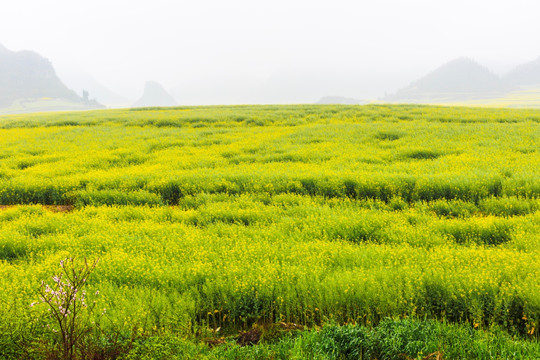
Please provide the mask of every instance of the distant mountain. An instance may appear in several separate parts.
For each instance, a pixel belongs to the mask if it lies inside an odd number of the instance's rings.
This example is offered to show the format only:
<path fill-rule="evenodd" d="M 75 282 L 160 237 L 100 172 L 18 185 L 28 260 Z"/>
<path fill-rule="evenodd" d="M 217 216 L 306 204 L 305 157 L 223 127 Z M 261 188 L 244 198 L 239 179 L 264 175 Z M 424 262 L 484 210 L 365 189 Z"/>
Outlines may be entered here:
<path fill-rule="evenodd" d="M 505 84 L 500 78 L 485 67 L 472 60 L 465 58 L 459 58 L 445 64 L 437 69 L 398 92 L 383 99 L 387 101 L 419 102 L 438 101 L 455 101 L 496 96 L 504 93 L 510 90 L 510 87 Z"/>
<path fill-rule="evenodd" d="M 162 106 L 176 106 L 177 104 L 173 97 L 165 91 L 163 87 L 158 83 L 153 81 L 149 81 L 145 84 L 143 96 L 137 101 L 133 105 L 133 107 L 139 107 Z"/>
<path fill-rule="evenodd" d="M 503 77 L 503 81 L 511 85 L 520 87 L 524 86 L 535 85 L 540 85 L 540 57 L 535 60 L 518 66 Z"/>
<path fill-rule="evenodd" d="M 347 97 L 335 96 L 325 96 L 320 99 L 315 103 L 318 104 L 333 104 L 354 105 L 360 105 L 368 103 L 365 101 Z"/>
<path fill-rule="evenodd" d="M 58 103 L 69 104 L 71 109 L 71 104 L 77 104 L 77 108 L 92 108 L 103 107 L 95 102 L 85 101 L 74 92 L 66 87 L 57 76 L 51 62 L 33 51 L 24 51 L 12 52 L 0 44 L 0 108 L 7 108 L 16 103 L 29 103 L 33 101 L 54 100 Z M 39 111 L 39 109 L 33 108 L 33 111 Z"/>
<path fill-rule="evenodd" d="M 126 99 L 112 91 L 89 74 L 79 68 L 73 67 L 64 67 L 57 70 L 58 75 L 69 88 L 73 89 L 80 95 L 86 90 L 89 94 L 89 98 L 93 99 L 109 107 L 129 107 L 132 101 Z"/>

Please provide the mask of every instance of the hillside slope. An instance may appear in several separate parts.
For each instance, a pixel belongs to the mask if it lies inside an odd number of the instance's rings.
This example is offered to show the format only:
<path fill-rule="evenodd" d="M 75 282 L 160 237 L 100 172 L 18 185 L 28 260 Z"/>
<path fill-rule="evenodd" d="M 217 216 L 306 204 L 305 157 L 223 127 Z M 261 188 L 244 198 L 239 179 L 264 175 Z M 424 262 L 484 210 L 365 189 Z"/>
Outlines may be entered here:
<path fill-rule="evenodd" d="M 535 60 L 518 66 L 503 77 L 503 81 L 514 86 L 522 87 L 527 86 L 536 85 L 540 85 L 540 57 Z"/>
<path fill-rule="evenodd" d="M 42 103 L 54 102 L 56 110 L 80 108 L 84 109 L 99 108 L 104 107 L 94 101 L 84 100 L 73 91 L 63 84 L 57 75 L 51 62 L 47 59 L 32 51 L 11 51 L 0 44 L 0 108 L 6 108 L 15 107 L 13 112 L 35 111 L 48 110 L 49 106 L 41 107 Z M 29 104 L 26 108 L 20 104 Z"/>
<path fill-rule="evenodd" d="M 0 106 L 10 106 L 16 99 L 49 97 L 75 101 L 81 100 L 75 93 L 64 85 L 57 76 L 51 62 L 32 51 L 25 51 L 13 52 L 0 45 Z"/>
<path fill-rule="evenodd" d="M 456 101 L 490 97 L 502 94 L 511 89 L 497 76 L 485 67 L 472 60 L 465 58 L 458 58 L 445 64 L 403 89 L 392 95 L 386 97 L 384 100 L 389 101 L 411 102 L 432 101 Z"/>
<path fill-rule="evenodd" d="M 133 104 L 133 107 L 138 107 L 161 106 L 176 106 L 177 104 L 173 97 L 165 91 L 163 87 L 159 83 L 152 81 L 146 82 L 143 94 L 141 98 Z"/>

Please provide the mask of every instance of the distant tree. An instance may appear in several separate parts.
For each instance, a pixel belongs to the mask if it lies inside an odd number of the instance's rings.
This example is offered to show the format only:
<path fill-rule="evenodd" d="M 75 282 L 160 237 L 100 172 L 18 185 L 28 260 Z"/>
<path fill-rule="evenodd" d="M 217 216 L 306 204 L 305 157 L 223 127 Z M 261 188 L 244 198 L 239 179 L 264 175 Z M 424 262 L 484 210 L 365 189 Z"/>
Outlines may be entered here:
<path fill-rule="evenodd" d="M 84 89 L 82 93 L 83 95 L 83 101 L 86 103 L 90 102 L 89 101 L 89 92 L 85 90 Z"/>

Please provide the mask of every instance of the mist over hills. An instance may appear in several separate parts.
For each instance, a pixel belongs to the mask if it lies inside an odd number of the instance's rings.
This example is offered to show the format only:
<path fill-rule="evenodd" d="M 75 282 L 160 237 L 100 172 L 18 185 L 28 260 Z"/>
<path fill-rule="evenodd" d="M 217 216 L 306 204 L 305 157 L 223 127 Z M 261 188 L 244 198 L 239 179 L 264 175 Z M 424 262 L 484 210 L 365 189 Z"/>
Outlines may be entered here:
<path fill-rule="evenodd" d="M 498 76 L 485 67 L 470 59 L 464 58 L 458 58 L 447 63 L 434 70 L 405 88 L 400 90 L 394 94 L 383 99 L 389 101 L 417 102 L 435 100 L 457 101 L 470 99 L 474 98 L 499 96 L 512 89 Z"/>
<path fill-rule="evenodd" d="M 518 66 L 508 73 L 502 76 L 496 75 L 487 68 L 470 59 L 464 58 L 457 58 L 443 65 L 402 89 L 391 95 L 384 97 L 383 101 L 393 102 L 432 103 L 443 103 L 476 100 L 501 98 L 530 86 L 536 86 L 540 89 L 540 59 Z"/>
<path fill-rule="evenodd" d="M 514 86 L 540 85 L 540 57 L 535 60 L 518 66 L 508 73 L 502 78 L 505 82 Z"/>
<path fill-rule="evenodd" d="M 95 108 L 104 107 L 94 101 L 82 98 L 73 91 L 66 87 L 58 77 L 51 62 L 33 51 L 11 51 L 0 44 L 0 108 L 15 107 L 13 112 L 52 110 Z"/>
<path fill-rule="evenodd" d="M 332 104 L 353 105 L 360 105 L 365 104 L 368 102 L 361 100 L 357 99 L 348 97 L 336 96 L 324 96 L 315 103 L 318 104 Z"/>
<path fill-rule="evenodd" d="M 34 52 L 30 51 L 25 51 L 13 52 L 0 45 L 0 106 L 8 106 L 12 104 L 14 100 L 24 98 L 35 98 L 48 97 L 59 98 L 72 101 L 78 101 L 83 100 L 76 94 L 65 86 L 57 76 L 51 63 L 46 59 Z"/>
<path fill-rule="evenodd" d="M 165 90 L 160 84 L 154 81 L 146 81 L 142 97 L 133 104 L 133 107 L 138 107 L 161 106 L 176 106 L 177 104 L 173 97 L 168 93 Z"/>
<path fill-rule="evenodd" d="M 33 51 L 11 51 L 0 44 L 0 113 L 15 113 L 57 110 L 76 110 L 102 108 L 101 102 L 113 107 L 128 107 L 131 102 L 110 90 L 90 75 L 78 69 L 65 70 L 59 75 L 68 80 L 69 87 L 63 82 L 50 61 Z M 418 103 L 488 103 L 507 104 L 511 100 L 515 106 L 540 106 L 540 58 L 520 65 L 502 76 L 497 75 L 484 66 L 468 58 L 457 58 L 441 66 L 396 92 L 378 99 L 385 102 Z M 202 103 L 200 99 L 212 104 L 212 97 L 232 99 L 231 93 L 236 95 L 236 103 L 248 103 L 247 99 L 259 103 L 269 103 L 268 98 L 275 98 L 277 93 L 283 98 L 298 102 L 310 96 L 314 99 L 327 91 L 336 94 L 342 91 L 353 97 L 335 96 L 324 96 L 316 102 L 322 104 L 366 104 L 354 96 L 367 86 L 372 87 L 373 100 L 383 89 L 377 77 L 370 78 L 347 76 L 338 71 L 313 79 L 313 69 L 305 72 L 285 71 L 260 82 L 236 83 L 235 77 L 201 79 L 197 78 L 191 79 L 197 86 L 190 86 L 188 92 L 184 87 L 178 87 L 176 92 L 181 93 L 184 103 Z M 161 106 L 176 106 L 177 102 L 159 83 L 150 81 L 145 84 L 143 95 L 131 106 L 138 107 Z M 371 97 L 358 96 L 367 100 Z M 84 98 L 77 94 L 82 94 L 86 91 Z"/>
<path fill-rule="evenodd" d="M 81 94 L 85 91 L 89 92 L 89 97 L 109 107 L 129 107 L 132 101 L 128 100 L 111 90 L 82 69 L 73 66 L 68 68 L 64 67 L 57 70 L 58 75 L 69 88 L 75 90 L 77 94 Z"/>

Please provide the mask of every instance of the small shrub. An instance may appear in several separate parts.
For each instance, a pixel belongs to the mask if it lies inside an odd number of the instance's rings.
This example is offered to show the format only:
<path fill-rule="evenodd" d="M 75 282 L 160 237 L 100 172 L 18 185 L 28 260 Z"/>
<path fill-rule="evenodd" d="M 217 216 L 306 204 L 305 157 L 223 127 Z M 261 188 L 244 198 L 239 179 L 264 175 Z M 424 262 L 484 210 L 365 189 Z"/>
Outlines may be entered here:
<path fill-rule="evenodd" d="M 88 323 L 88 318 L 84 316 L 92 312 L 95 306 L 95 302 L 88 306 L 86 292 L 84 289 L 89 277 L 94 270 L 98 263 L 98 259 L 90 264 L 85 258 L 84 263 L 80 268 L 76 266 L 73 258 L 61 260 L 60 265 L 62 272 L 58 275 L 52 277 L 54 283 L 51 287 L 42 280 L 39 301 L 35 302 L 30 305 L 32 307 L 39 304 L 46 304 L 48 309 L 48 328 L 57 336 L 57 342 L 60 346 L 59 350 L 60 358 L 65 360 L 69 360 L 77 358 L 81 351 L 82 342 L 85 336 L 91 331 L 91 327 Z"/>
<path fill-rule="evenodd" d="M 380 140 L 384 140 L 393 141 L 397 140 L 403 136 L 403 133 L 396 131 L 392 131 L 388 130 L 386 131 L 379 131 L 379 132 L 375 134 L 375 138 Z"/>

